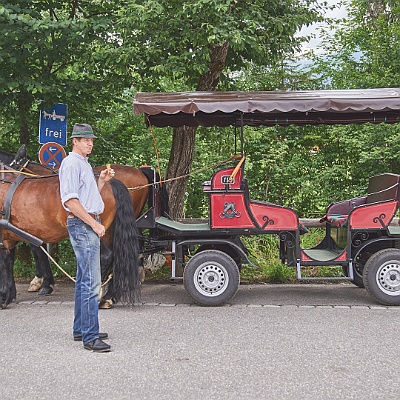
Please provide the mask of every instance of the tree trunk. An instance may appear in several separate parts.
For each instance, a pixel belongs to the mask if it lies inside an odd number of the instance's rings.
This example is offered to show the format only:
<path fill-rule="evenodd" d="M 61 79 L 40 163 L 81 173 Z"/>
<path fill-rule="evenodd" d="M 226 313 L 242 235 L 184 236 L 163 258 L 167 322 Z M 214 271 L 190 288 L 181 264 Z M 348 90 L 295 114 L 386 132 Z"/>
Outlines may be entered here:
<path fill-rule="evenodd" d="M 166 179 L 178 177 L 189 173 L 191 169 L 193 159 L 197 127 L 184 126 L 174 129 L 173 138 L 168 166 L 167 170 Z M 207 72 L 200 76 L 197 89 L 199 91 L 214 91 L 218 85 L 222 70 L 225 66 L 227 53 L 230 44 L 226 41 L 224 44 L 214 46 L 212 50 Z M 188 179 L 187 177 L 167 183 L 167 188 L 169 200 L 169 215 L 175 219 L 184 217 L 184 204 L 186 187 Z"/>
<path fill-rule="evenodd" d="M 224 44 L 218 46 L 214 46 L 212 50 L 210 61 L 208 64 L 208 71 L 200 76 L 197 89 L 199 91 L 214 91 L 216 88 L 219 82 L 221 74 L 225 66 L 226 62 L 227 53 L 229 48 L 229 42 L 225 42 Z"/>
<path fill-rule="evenodd" d="M 167 178 L 178 177 L 189 174 L 192 163 L 195 143 L 196 129 L 197 128 L 184 126 L 179 128 L 174 129 L 173 138 L 170 155 L 167 173 Z M 184 214 L 184 205 L 185 193 L 188 177 L 183 178 L 172 181 L 167 184 L 167 188 L 169 201 L 169 215 L 174 218 L 183 218 Z"/>
<path fill-rule="evenodd" d="M 385 10 L 387 5 L 387 1 L 383 0 L 373 0 L 366 3 L 367 9 L 367 14 L 366 16 L 369 20 L 375 30 L 379 29 L 378 28 L 377 23 L 379 17 Z"/>
<path fill-rule="evenodd" d="M 29 116 L 31 109 L 32 101 L 31 96 L 26 90 L 21 90 L 20 94 L 17 101 L 19 120 L 20 144 L 24 144 L 28 146 L 30 139 L 29 121 Z"/>

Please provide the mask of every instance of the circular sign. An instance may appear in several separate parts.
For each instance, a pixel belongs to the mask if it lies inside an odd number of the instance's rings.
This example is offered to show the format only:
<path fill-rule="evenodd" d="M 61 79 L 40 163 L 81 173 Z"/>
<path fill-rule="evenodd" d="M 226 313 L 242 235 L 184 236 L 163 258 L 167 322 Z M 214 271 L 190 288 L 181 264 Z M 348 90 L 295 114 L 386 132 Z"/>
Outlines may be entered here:
<path fill-rule="evenodd" d="M 60 144 L 53 142 L 48 142 L 41 147 L 39 151 L 39 160 L 42 165 L 46 165 L 54 169 L 58 169 L 60 166 L 62 161 L 66 156 L 65 150 Z"/>

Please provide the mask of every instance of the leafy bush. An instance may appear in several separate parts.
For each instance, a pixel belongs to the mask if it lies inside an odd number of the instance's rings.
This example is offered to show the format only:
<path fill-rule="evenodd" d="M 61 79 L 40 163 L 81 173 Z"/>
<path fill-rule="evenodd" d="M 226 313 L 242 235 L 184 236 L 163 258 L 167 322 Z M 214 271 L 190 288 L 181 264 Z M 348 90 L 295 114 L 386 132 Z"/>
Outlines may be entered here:
<path fill-rule="evenodd" d="M 68 238 L 56 244 L 51 245 L 51 255 L 56 261 L 69 275 L 74 276 L 76 275 L 76 269 L 75 256 Z M 25 243 L 19 243 L 17 246 L 17 253 L 28 249 L 29 258 L 21 257 L 16 257 L 14 265 L 14 276 L 18 279 L 32 279 L 35 275 L 35 264 L 34 259 L 27 244 Z M 50 263 L 53 274 L 56 279 L 68 279 L 64 273 L 56 267 L 52 261 Z"/>

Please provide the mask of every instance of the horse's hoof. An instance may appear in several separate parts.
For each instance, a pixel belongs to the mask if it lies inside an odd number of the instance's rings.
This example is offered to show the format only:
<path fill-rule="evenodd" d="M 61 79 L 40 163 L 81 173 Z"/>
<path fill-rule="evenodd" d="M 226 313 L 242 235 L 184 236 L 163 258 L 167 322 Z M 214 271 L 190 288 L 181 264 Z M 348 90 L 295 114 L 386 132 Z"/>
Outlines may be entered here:
<path fill-rule="evenodd" d="M 108 299 L 106 300 L 102 300 L 99 305 L 99 309 L 109 309 L 113 308 L 113 301 L 112 299 Z"/>
<path fill-rule="evenodd" d="M 38 295 L 43 295 L 47 296 L 51 294 L 53 292 L 53 288 L 50 286 L 48 287 L 43 287 L 38 291 Z"/>
<path fill-rule="evenodd" d="M 42 278 L 38 278 L 36 275 L 30 283 L 28 290 L 28 292 L 36 292 L 40 290 L 43 282 L 43 276 Z"/>

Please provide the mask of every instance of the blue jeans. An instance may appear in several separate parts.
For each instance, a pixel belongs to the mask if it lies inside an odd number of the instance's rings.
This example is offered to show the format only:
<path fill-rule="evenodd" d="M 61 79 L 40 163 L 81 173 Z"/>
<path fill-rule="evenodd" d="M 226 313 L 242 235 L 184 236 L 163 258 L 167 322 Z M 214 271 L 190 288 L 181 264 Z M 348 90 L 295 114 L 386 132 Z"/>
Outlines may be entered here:
<path fill-rule="evenodd" d="M 77 268 L 75 290 L 75 296 L 73 336 L 82 335 L 82 340 L 84 344 L 92 341 L 98 337 L 99 332 L 98 309 L 98 300 L 101 283 L 100 258 L 100 238 L 92 229 L 92 228 L 77 217 L 67 218 L 67 226 L 71 243 L 76 257 Z"/>

